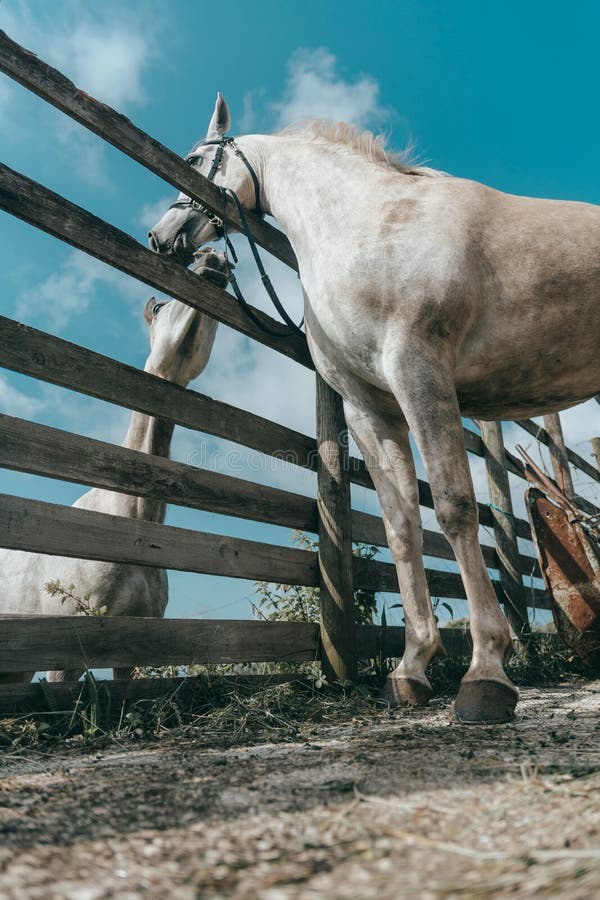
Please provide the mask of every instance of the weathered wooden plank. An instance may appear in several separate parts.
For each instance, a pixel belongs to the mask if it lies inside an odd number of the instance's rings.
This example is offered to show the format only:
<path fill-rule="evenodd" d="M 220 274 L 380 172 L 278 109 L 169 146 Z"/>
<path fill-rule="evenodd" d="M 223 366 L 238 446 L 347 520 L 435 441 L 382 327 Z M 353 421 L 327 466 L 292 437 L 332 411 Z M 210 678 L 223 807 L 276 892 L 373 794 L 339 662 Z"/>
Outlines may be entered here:
<path fill-rule="evenodd" d="M 201 202 L 219 215 L 223 216 L 223 204 L 218 188 L 205 177 L 188 166 L 181 157 L 138 128 L 127 118 L 79 89 L 61 73 L 9 38 L 4 31 L 0 31 L 0 70 L 95 133 L 190 197 Z M 253 236 L 260 245 L 293 268 L 298 267 L 289 241 L 283 233 L 249 211 L 247 214 Z M 230 199 L 227 205 L 227 220 L 237 226 L 242 225 L 234 204 Z"/>
<path fill-rule="evenodd" d="M 0 365 L 23 374 L 152 415 L 174 420 L 179 425 L 221 437 L 314 471 L 317 464 L 317 448 L 315 439 L 248 412 L 169 382 L 108 357 L 0 315 Z M 351 482 L 373 490 L 373 483 L 362 459 L 350 458 L 348 474 Z M 428 482 L 419 479 L 420 504 L 431 508 L 434 504 Z M 484 504 L 478 505 L 482 525 L 492 526 L 493 522 L 490 509 Z M 516 525 L 518 536 L 530 539 L 531 535 L 528 523 L 518 518 Z"/>
<path fill-rule="evenodd" d="M 0 365 L 18 372 L 141 412 L 173 420 L 177 424 L 224 438 L 316 471 L 316 440 L 229 404 L 223 403 L 77 345 L 0 316 Z"/>
<path fill-rule="evenodd" d="M 318 625 L 309 623 L 271 622 L 255 620 L 211 620 L 81 616 L 77 617 L 55 616 L 9 617 L 4 615 L 0 620 L 0 672 L 62 670 L 80 667 L 97 668 L 153 665 L 216 664 L 270 661 L 298 661 L 315 659 L 317 655 Z"/>
<path fill-rule="evenodd" d="M 200 676 L 164 678 L 156 677 L 127 680 L 96 680 L 96 688 L 100 703 L 100 711 L 110 721 L 120 720 L 124 707 L 134 703 L 173 700 L 189 711 L 205 708 L 212 698 L 221 693 L 249 694 L 269 687 L 303 679 L 301 675 L 287 674 L 262 675 Z M 76 704 L 81 708 L 90 702 L 90 692 L 86 683 L 81 682 L 29 683 L 0 684 L 0 716 L 69 712 L 73 710 Z"/>
<path fill-rule="evenodd" d="M 317 554 L 306 551 L 188 530 L 5 495 L 0 495 L 0 545 L 9 548 L 79 558 L 99 559 L 111 562 L 123 562 L 241 578 L 315 586 L 319 584 Z M 395 567 L 389 564 L 353 557 L 354 586 L 372 590 L 398 592 Z M 427 574 L 432 595 L 451 598 L 464 596 L 461 579 L 457 574 L 430 570 Z M 537 607 L 543 608 L 546 596 L 538 590 L 535 594 Z"/>
<path fill-rule="evenodd" d="M 314 532 L 319 531 L 316 501 L 308 497 L 141 452 L 0 414 L 0 467 L 88 485 L 93 487 L 126 493 L 187 507 Z"/>
<path fill-rule="evenodd" d="M 308 551 L 200 532 L 32 500 L 0 494 L 0 547 L 78 558 L 131 563 L 201 573 L 314 586 L 318 583 L 318 569 L 317 554 Z"/>
<path fill-rule="evenodd" d="M 291 358 L 309 368 L 314 368 L 304 336 L 296 333 L 290 335 L 288 327 L 253 307 L 253 314 L 276 334 L 268 333 L 255 325 L 233 297 L 224 290 L 167 257 L 153 253 L 129 235 L 21 174 L 0 163 L 0 208 L 46 232 L 159 290 L 190 305 L 217 320 Z"/>
<path fill-rule="evenodd" d="M 383 649 L 383 656 L 392 657 L 401 657 L 404 651 L 405 629 L 400 626 L 387 626 L 383 632 L 379 625 L 360 626 L 357 630 L 357 642 L 359 659 L 370 659 L 379 657 Z M 468 629 L 441 627 L 440 632 L 442 642 L 448 656 L 452 658 L 457 658 L 470 655 L 472 651 L 472 640 Z M 558 648 L 565 645 L 557 634 L 534 634 L 532 640 L 534 644 L 544 643 Z M 385 643 L 382 648 L 382 639 Z"/>
<path fill-rule="evenodd" d="M 97 680 L 96 685 L 102 709 L 107 717 L 119 719 L 124 705 L 138 702 L 174 699 L 189 709 L 200 708 L 211 702 L 211 698 L 216 692 L 251 693 L 275 685 L 306 680 L 302 674 L 290 674 L 214 676 L 136 679 L 129 681 Z M 7 716 L 36 713 L 72 711 L 76 704 L 86 704 L 90 698 L 87 686 L 83 682 L 37 683 L 0 684 L 0 716 Z M 386 627 L 383 649 L 381 629 L 377 626 L 360 626 L 357 630 L 358 655 L 362 659 L 379 658 L 382 649 L 386 657 L 400 657 L 404 649 L 404 627 Z M 449 657 L 457 658 L 470 655 L 472 648 L 469 632 L 462 629 L 441 628 L 442 643 Z M 542 635 L 544 642 L 558 648 L 561 644 L 558 635 Z M 142 628 L 147 620 L 138 620 Z M 304 623 L 288 623 L 295 626 Z"/>
<path fill-rule="evenodd" d="M 482 441 L 479 435 L 467 428 L 463 426 L 463 433 L 465 441 L 465 445 L 468 452 L 478 456 L 483 456 L 483 446 Z"/>
<path fill-rule="evenodd" d="M 236 663 L 270 661 L 306 661 L 320 658 L 323 652 L 317 624 L 297 622 L 268 622 L 257 620 L 211 620 L 139 618 L 130 617 L 0 616 L 0 672 L 37 671 L 85 667 L 89 668 Z M 359 658 L 375 657 L 379 654 L 382 635 L 380 625 L 357 627 L 356 645 Z M 461 655 L 470 649 L 469 639 L 463 630 L 441 628 L 442 639 L 449 655 Z M 385 630 L 384 655 L 399 656 L 403 652 L 404 627 L 388 626 Z M 0 710 L 4 709 L 6 701 L 19 696 L 24 685 L 0 685 Z M 123 699 L 134 696 L 136 687 L 130 686 L 129 691 L 123 690 Z M 149 689 L 164 679 L 149 679 Z"/>
<path fill-rule="evenodd" d="M 354 510 L 352 510 L 352 532 L 354 541 L 368 543 L 383 547 L 388 545 L 382 518 Z M 455 559 L 451 546 L 443 534 L 429 530 L 423 529 L 423 552 L 425 556 L 450 560 Z M 522 574 L 528 576 L 541 577 L 539 566 L 535 558 L 522 554 L 519 557 L 520 570 Z M 484 560 L 489 568 L 498 569 L 499 562 L 495 547 L 481 545 Z"/>
<path fill-rule="evenodd" d="M 394 564 L 354 557 L 353 563 L 354 569 L 354 588 L 395 593 L 399 592 L 396 570 Z M 460 574 L 431 569 L 425 570 L 430 592 L 432 597 L 451 599 L 467 599 Z M 543 609 L 550 609 L 549 600 L 545 591 L 526 587 L 527 605 L 532 608 Z"/>
<path fill-rule="evenodd" d="M 258 542 L 199 532 L 70 507 L 0 494 L 0 546 L 54 555 L 156 566 L 178 570 L 310 586 L 317 586 L 320 582 L 316 553 Z M 352 557 L 357 586 L 378 590 L 398 591 L 395 566 Z M 444 590 L 455 591 L 442 596 L 462 596 L 460 577 L 451 573 L 432 573 L 433 593 L 440 594 Z"/>
<path fill-rule="evenodd" d="M 399 591 L 396 568 L 394 564 L 365 559 L 360 557 L 353 558 L 355 588 L 396 593 Z M 426 574 L 431 596 L 455 599 L 464 599 L 466 596 L 460 575 L 457 573 L 426 569 Z"/>
<path fill-rule="evenodd" d="M 316 501 L 301 495 L 176 462 L 16 418 L 0 414 L 0 466 L 15 470 L 159 500 L 164 502 L 317 533 L 318 517 Z M 383 523 L 379 517 L 352 510 L 352 534 L 353 541 L 388 546 Z M 446 559 L 454 558 L 449 544 L 441 533 L 424 530 L 424 551 L 426 555 Z M 520 557 L 523 574 L 538 573 L 537 562 L 531 557 Z M 482 547 L 487 566 L 497 569 L 498 561 L 494 548 Z"/>
<path fill-rule="evenodd" d="M 357 641 L 358 655 L 360 659 L 368 659 L 377 658 L 381 655 L 388 657 L 401 657 L 404 651 L 405 631 L 404 626 L 388 626 L 382 631 L 381 627 L 376 625 L 368 625 L 357 628 Z M 450 657 L 458 657 L 469 655 L 472 649 L 472 643 L 469 631 L 461 628 L 441 628 L 440 632 L 445 650 Z"/>
<path fill-rule="evenodd" d="M 318 459 L 317 505 L 319 516 L 319 543 L 321 658 L 324 673 L 330 679 L 335 678 L 342 682 L 355 679 L 357 668 L 355 611 L 353 587 L 351 501 L 348 468 L 347 432 L 342 398 L 329 387 L 317 373 L 316 378 L 316 408 Z"/>
<path fill-rule="evenodd" d="M 494 421 L 482 422 L 480 424 L 484 447 L 488 486 L 492 513 L 494 520 L 494 528 L 505 614 L 512 628 L 519 647 L 524 651 L 523 640 L 530 636 L 526 591 L 521 578 L 521 566 L 514 520 L 512 503 L 501 423 Z"/>

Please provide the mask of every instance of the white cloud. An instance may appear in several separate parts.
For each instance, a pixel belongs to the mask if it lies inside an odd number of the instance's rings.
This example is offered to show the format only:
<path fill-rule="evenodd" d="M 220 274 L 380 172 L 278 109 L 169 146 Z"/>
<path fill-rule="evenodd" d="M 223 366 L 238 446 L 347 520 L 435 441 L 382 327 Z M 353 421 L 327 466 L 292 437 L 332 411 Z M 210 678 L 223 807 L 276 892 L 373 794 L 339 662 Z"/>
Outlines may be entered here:
<path fill-rule="evenodd" d="M 97 291 L 103 286 L 109 286 L 112 292 L 119 292 L 129 301 L 139 303 L 148 295 L 149 288 L 97 260 L 78 251 L 71 251 L 61 265 L 44 280 L 22 292 L 18 297 L 14 314 L 17 319 L 37 326 L 46 327 L 55 332 L 61 332 L 74 317 L 86 311 L 97 295 Z"/>
<path fill-rule="evenodd" d="M 265 93 L 264 88 L 247 92 L 244 96 L 242 114 L 238 121 L 238 128 L 240 133 L 246 134 L 252 131 L 255 127 L 258 119 L 257 108 L 259 101 L 264 100 Z"/>
<path fill-rule="evenodd" d="M 145 203 L 140 210 L 135 220 L 146 232 L 155 225 L 164 214 L 169 206 L 173 202 L 174 188 L 170 194 L 163 197 L 155 201 Z"/>
<path fill-rule="evenodd" d="M 2 413 L 9 415 L 13 415 L 28 419 L 37 415 L 44 406 L 43 402 L 22 392 L 13 386 L 6 377 L 0 374 L 0 396 L 2 399 Z"/>
<path fill-rule="evenodd" d="M 148 98 L 143 84 L 150 64 L 158 55 L 161 15 L 153 3 L 135 10 L 111 1 L 86 11 L 77 0 L 69 0 L 59 5 L 21 2 L 11 7 L 0 5 L 0 25 L 10 37 L 73 80 L 76 85 L 98 99 L 122 111 L 144 102 Z M 104 170 L 104 144 L 64 116 L 56 116 L 48 108 L 43 111 L 43 127 L 62 151 L 67 150 L 74 172 L 85 181 L 96 186 L 107 187 L 111 184 Z M 23 89 L 7 80 L 0 83 L 0 126 L 10 124 L 9 136 L 13 139 L 24 140 L 21 111 L 30 107 L 22 103 Z"/>
<path fill-rule="evenodd" d="M 104 102 L 119 107 L 144 102 L 143 78 L 146 66 L 156 53 L 158 24 L 154 15 L 147 16 L 147 10 L 137 13 L 110 2 L 103 4 L 102 9 L 86 10 L 77 2 L 44 5 L 21 2 L 11 8 L 3 6 L 0 12 L 0 22 L 11 38 L 59 69 L 79 86 Z"/>
<path fill-rule="evenodd" d="M 119 444 L 123 441 L 132 415 L 131 410 L 51 384 L 41 385 L 40 395 L 44 406 L 44 412 L 37 418 L 45 424 L 110 443 Z"/>
<path fill-rule="evenodd" d="M 49 60 L 54 60 L 56 65 L 71 73 L 75 83 L 99 99 L 118 109 L 130 105 L 142 103 L 146 98 L 142 83 L 144 71 L 152 54 L 152 45 L 147 36 L 127 24 L 82 22 L 68 33 L 54 33 L 45 48 Z"/>
<path fill-rule="evenodd" d="M 290 57 L 288 79 L 281 99 L 270 106 L 276 117 L 276 126 L 281 127 L 305 117 L 319 117 L 348 122 L 361 128 L 385 118 L 386 112 L 379 104 L 379 83 L 370 75 L 363 75 L 351 81 L 344 78 L 338 71 L 336 57 L 324 47 L 315 50 L 299 49 Z"/>
<path fill-rule="evenodd" d="M 12 97 L 11 87 L 7 79 L 3 78 L 0 82 L 0 126 L 3 130 L 11 128 L 11 122 L 10 109 Z"/>

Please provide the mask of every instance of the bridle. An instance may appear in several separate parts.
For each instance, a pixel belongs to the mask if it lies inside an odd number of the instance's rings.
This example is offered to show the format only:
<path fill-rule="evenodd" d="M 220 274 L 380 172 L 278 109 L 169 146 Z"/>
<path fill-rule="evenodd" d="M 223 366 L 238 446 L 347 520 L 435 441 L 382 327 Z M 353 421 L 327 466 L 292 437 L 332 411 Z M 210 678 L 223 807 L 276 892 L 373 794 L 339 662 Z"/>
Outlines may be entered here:
<path fill-rule="evenodd" d="M 185 157 L 185 161 L 190 165 L 194 164 L 199 155 L 194 153 L 199 147 L 210 146 L 216 146 L 216 150 L 207 179 L 212 182 L 221 167 L 225 147 L 230 147 L 234 153 L 244 164 L 248 170 L 252 179 L 255 193 L 255 202 L 254 211 L 260 216 L 264 215 L 260 203 L 260 186 L 256 172 L 241 149 L 237 145 L 233 136 L 224 136 L 217 140 L 204 140 L 197 143 L 192 151 Z M 207 215 L 210 223 L 222 228 L 222 220 L 217 215 L 213 214 L 202 204 L 189 198 L 173 202 L 169 208 L 191 208 Z"/>
<path fill-rule="evenodd" d="M 241 221 L 243 231 L 248 241 L 264 287 L 275 307 L 291 330 L 287 332 L 275 331 L 258 318 L 243 296 L 233 272 L 228 276 L 236 298 L 248 317 L 262 331 L 278 337 L 286 337 L 299 333 L 303 335 L 302 328 L 304 318 L 298 326 L 291 318 L 283 306 L 265 270 L 247 220 L 246 213 L 235 191 L 217 185 L 220 192 L 223 206 L 223 218 L 211 212 L 201 203 L 188 197 L 174 202 L 168 208 L 190 208 L 207 216 L 208 221 L 216 230 L 218 239 L 223 238 L 225 242 L 225 257 L 229 249 L 236 264 L 237 256 L 228 235 L 226 212 L 228 194 L 231 196 Z M 197 143 L 192 151 L 184 158 L 188 164 L 193 165 L 198 156 L 193 153 L 197 148 L 207 146 L 216 146 L 215 154 L 207 177 L 212 183 L 221 166 L 225 148 L 229 147 L 248 169 L 253 182 L 255 198 L 254 212 L 262 217 L 260 185 L 256 172 L 241 149 L 237 145 L 233 136 L 224 136 L 217 140 L 204 140 Z"/>

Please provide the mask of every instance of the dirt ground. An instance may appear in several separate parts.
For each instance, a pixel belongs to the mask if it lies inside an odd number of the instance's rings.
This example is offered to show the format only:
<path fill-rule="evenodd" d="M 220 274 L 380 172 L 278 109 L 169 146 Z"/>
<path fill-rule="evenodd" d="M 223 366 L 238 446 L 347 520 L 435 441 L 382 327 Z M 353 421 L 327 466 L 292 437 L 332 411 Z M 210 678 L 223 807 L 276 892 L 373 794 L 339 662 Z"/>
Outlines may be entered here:
<path fill-rule="evenodd" d="M 449 723 L 447 701 L 438 701 L 425 710 L 355 717 L 343 722 L 310 724 L 291 741 L 248 745 L 244 740 L 223 749 L 218 740 L 191 728 L 169 733 L 160 740 L 115 742 L 101 750 L 75 744 L 54 749 L 4 750 L 0 767 L 0 896 L 9 900 L 99 900 L 103 898 L 266 898 L 347 898 L 547 896 L 565 898 L 600 897 L 600 682 L 586 682 L 553 688 L 523 689 L 518 718 L 509 725 L 474 728 Z"/>

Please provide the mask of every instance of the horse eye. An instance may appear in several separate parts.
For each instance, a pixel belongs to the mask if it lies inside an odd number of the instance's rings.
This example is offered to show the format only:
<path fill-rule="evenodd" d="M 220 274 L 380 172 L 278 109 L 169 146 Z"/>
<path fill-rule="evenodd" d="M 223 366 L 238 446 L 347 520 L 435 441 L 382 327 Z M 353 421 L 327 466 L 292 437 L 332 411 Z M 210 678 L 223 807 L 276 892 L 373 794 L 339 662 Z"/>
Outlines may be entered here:
<path fill-rule="evenodd" d="M 190 156 L 186 158 L 186 161 L 188 165 L 193 166 L 197 164 L 201 159 L 201 157 L 196 155 L 197 156 Z"/>
<path fill-rule="evenodd" d="M 152 311 L 152 316 L 155 317 L 157 316 L 160 310 L 165 304 L 166 303 L 158 303 L 153 306 Z"/>

